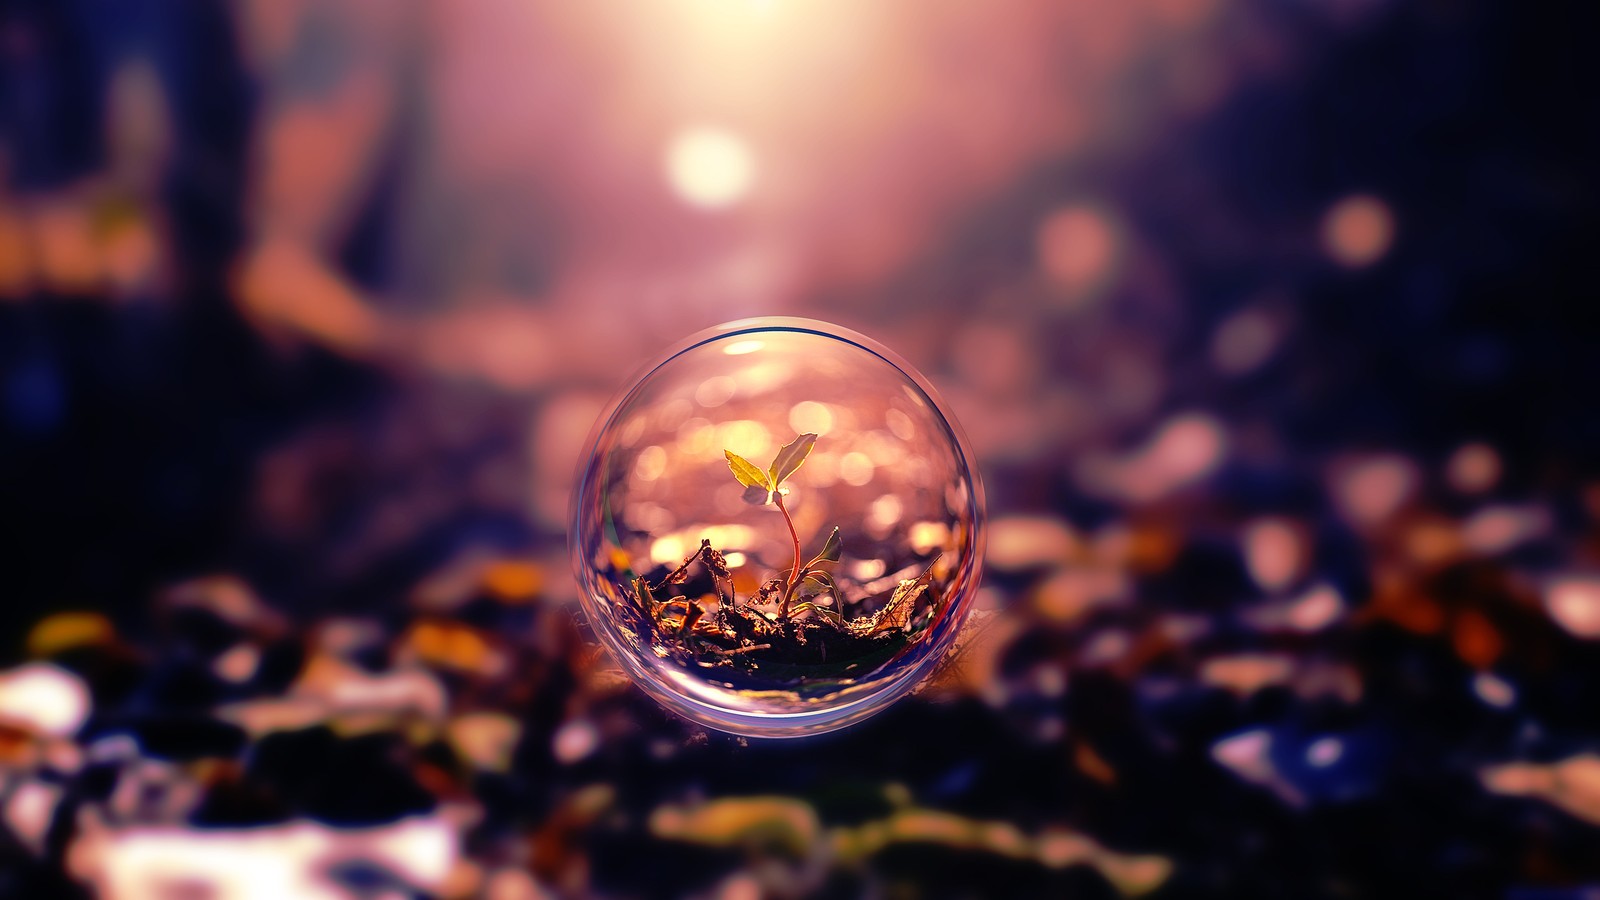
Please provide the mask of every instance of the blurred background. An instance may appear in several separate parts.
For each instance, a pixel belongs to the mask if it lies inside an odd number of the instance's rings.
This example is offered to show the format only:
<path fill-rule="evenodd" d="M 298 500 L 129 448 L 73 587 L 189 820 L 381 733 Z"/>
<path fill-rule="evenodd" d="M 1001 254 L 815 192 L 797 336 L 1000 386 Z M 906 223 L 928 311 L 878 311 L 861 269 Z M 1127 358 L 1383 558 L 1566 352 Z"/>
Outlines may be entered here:
<path fill-rule="evenodd" d="M 396 897 L 1441 896 L 1594 897 L 1600 887 L 1600 418 L 1591 267 L 1600 121 L 1586 74 L 1596 17 L 1588 5 L 1446 0 L 883 0 L 669 0 L 543 5 L 494 0 L 2 0 L 0 31 L 0 896 L 161 898 Z M 693 330 L 756 314 L 817 316 L 881 339 L 934 380 L 973 439 L 992 515 L 981 618 L 936 684 L 853 730 L 798 742 L 747 741 L 695 728 L 659 710 L 597 653 L 578 618 L 564 539 L 573 466 L 596 413 L 634 370 Z"/>

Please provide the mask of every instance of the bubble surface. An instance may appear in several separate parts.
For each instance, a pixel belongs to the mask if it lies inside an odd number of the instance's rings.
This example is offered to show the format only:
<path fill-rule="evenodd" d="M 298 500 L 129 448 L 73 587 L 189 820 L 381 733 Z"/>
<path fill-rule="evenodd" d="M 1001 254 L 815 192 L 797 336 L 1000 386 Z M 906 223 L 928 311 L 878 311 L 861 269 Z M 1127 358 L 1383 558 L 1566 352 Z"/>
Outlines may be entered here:
<path fill-rule="evenodd" d="M 583 605 L 596 634 L 634 681 L 663 705 L 705 726 L 748 736 L 793 737 L 833 730 L 873 715 L 910 691 L 939 665 L 967 618 L 979 580 L 983 549 L 984 498 L 967 441 L 928 381 L 885 347 L 853 331 L 810 319 L 757 319 L 726 324 L 695 335 L 650 365 L 602 413 L 578 467 L 569 544 Z"/>

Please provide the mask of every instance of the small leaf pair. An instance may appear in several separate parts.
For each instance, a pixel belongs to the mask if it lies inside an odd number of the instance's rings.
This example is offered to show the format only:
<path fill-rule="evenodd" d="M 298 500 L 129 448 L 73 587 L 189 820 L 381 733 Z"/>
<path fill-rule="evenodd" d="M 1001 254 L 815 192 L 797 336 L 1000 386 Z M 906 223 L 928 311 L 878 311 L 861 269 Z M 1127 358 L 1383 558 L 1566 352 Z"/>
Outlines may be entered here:
<path fill-rule="evenodd" d="M 818 435 L 806 432 L 781 448 L 768 469 L 764 471 L 743 457 L 729 450 L 724 451 L 730 468 L 739 483 L 745 486 L 743 497 L 747 502 L 760 505 L 774 503 L 784 518 L 793 546 L 793 562 L 787 577 L 777 582 L 781 587 L 778 617 L 787 623 L 790 615 L 790 603 L 802 582 L 809 577 L 828 589 L 838 603 L 844 601 L 831 576 L 815 568 L 823 563 L 839 561 L 842 550 L 839 529 L 834 527 L 821 553 L 805 566 L 801 566 L 801 543 L 793 521 L 784 503 L 785 490 L 782 485 L 803 463 L 815 445 Z"/>
<path fill-rule="evenodd" d="M 794 441 L 782 447 L 768 469 L 764 471 L 743 457 L 728 450 L 724 451 L 730 468 L 736 478 L 746 489 L 743 496 L 747 502 L 765 504 L 773 501 L 773 497 L 782 490 L 782 483 L 802 465 L 814 446 L 818 436 L 814 433 L 807 433 L 798 436 Z"/>

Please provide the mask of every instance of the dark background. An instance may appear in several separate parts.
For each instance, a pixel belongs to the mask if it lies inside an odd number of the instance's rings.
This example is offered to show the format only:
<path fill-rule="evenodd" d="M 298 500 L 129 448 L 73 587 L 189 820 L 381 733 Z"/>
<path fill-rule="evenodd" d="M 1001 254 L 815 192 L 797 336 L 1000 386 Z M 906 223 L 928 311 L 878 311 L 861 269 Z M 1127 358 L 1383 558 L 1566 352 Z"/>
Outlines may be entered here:
<path fill-rule="evenodd" d="M 1600 129 L 1589 71 L 1595 15 L 1585 4 L 1277 0 L 868 5 L 691 2 L 543 12 L 502 4 L 2 0 L 0 15 L 0 654 L 13 668 L 0 683 L 0 894 L 254 897 L 204 864 L 128 877 L 126 837 L 168 829 L 200 859 L 243 833 L 313 823 L 318 852 L 256 851 L 336 896 L 991 896 L 1589 896 L 1599 890 L 1600 760 L 1600 425 L 1592 260 Z M 817 317 L 864 331 L 911 359 L 943 390 L 976 445 L 991 506 L 985 625 L 936 687 L 843 734 L 789 742 L 742 741 L 669 718 L 595 656 L 581 629 L 563 542 L 571 468 L 602 401 L 646 360 L 700 327 L 769 313 Z M 419 874 L 355 838 L 413 820 L 447 834 L 448 877 Z M 86 715 L 52 733 L 16 672 L 88 692 Z"/>

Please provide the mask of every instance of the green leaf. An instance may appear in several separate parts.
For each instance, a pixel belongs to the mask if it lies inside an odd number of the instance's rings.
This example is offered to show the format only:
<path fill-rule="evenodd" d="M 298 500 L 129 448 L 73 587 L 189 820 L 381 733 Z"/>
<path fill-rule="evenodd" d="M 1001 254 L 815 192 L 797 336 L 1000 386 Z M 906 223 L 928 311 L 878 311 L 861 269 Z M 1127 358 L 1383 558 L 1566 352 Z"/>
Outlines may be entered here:
<path fill-rule="evenodd" d="M 824 587 L 831 589 L 835 586 L 832 576 L 828 572 L 817 570 L 811 570 L 806 572 L 802 577 L 802 581 L 813 580 Z"/>
<path fill-rule="evenodd" d="M 772 493 L 763 486 L 759 485 L 753 485 L 746 488 L 742 495 L 742 499 L 747 503 L 754 505 L 764 505 L 771 502 Z"/>
<path fill-rule="evenodd" d="M 844 601 L 843 595 L 830 573 L 818 570 L 809 570 L 802 576 L 801 582 L 814 581 L 831 595 L 836 603 L 842 608 Z"/>
<path fill-rule="evenodd" d="M 843 618 L 838 612 L 822 607 L 810 602 L 801 602 L 792 609 L 792 615 L 797 616 L 803 613 L 810 613 L 827 622 L 837 628 L 843 628 Z"/>
<path fill-rule="evenodd" d="M 840 536 L 840 529 L 836 526 L 829 536 L 822 551 L 816 559 L 838 562 L 841 557 L 842 542 Z"/>
<path fill-rule="evenodd" d="M 775 489 L 799 468 L 811 451 L 818 437 L 816 433 L 807 433 L 798 436 L 794 441 L 782 447 L 773 462 L 769 471 L 771 478 L 771 487 Z"/>
<path fill-rule="evenodd" d="M 769 491 L 774 487 L 768 480 L 767 474 L 746 459 L 730 451 L 724 450 L 729 466 L 738 481 L 747 487 L 757 487 Z"/>
<path fill-rule="evenodd" d="M 835 527 L 829 536 L 822 551 L 807 564 L 807 568 L 813 568 L 823 562 L 838 562 L 841 557 L 842 545 L 839 528 Z"/>

